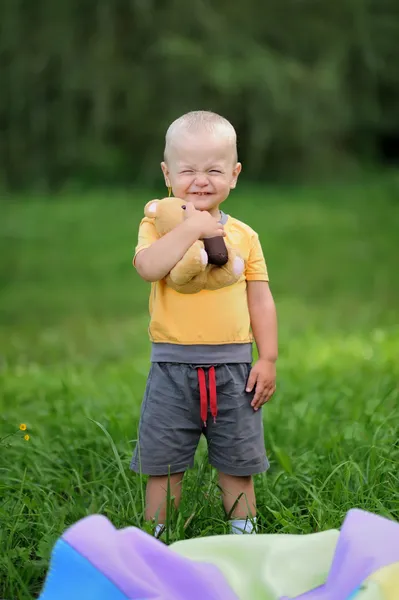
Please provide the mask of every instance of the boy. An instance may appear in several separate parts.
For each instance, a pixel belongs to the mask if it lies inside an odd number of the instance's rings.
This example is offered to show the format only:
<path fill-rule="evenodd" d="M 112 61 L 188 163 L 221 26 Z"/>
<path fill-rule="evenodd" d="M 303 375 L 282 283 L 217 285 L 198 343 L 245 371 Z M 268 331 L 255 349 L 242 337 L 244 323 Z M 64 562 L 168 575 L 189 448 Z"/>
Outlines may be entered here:
<path fill-rule="evenodd" d="M 269 288 L 267 269 L 257 234 L 248 226 L 221 211 L 220 207 L 236 184 L 242 166 L 237 162 L 236 131 L 226 119 L 209 111 L 193 111 L 175 120 L 167 130 L 164 159 L 161 165 L 166 185 L 174 196 L 181 198 L 186 206 L 183 223 L 159 239 L 151 219 L 142 218 L 133 264 L 142 278 L 151 283 L 149 333 L 152 344 L 151 365 L 142 407 L 138 442 L 131 465 L 134 471 L 149 475 L 146 493 L 146 520 L 159 520 L 154 534 L 159 535 L 165 525 L 168 479 L 175 506 L 179 504 L 184 471 L 191 467 L 201 433 L 206 436 L 210 463 L 218 472 L 225 511 L 232 516 L 232 533 L 253 532 L 256 518 L 256 501 L 252 476 L 267 470 L 269 466 L 265 451 L 261 406 L 271 398 L 275 390 L 277 350 L 277 329 L 275 305 Z M 244 274 L 236 284 L 216 291 L 202 291 L 196 294 L 179 294 L 165 285 L 163 279 L 196 240 L 225 235 L 227 243 L 239 249 L 245 261 Z M 259 359 L 252 368 L 252 333 L 257 345 Z"/>

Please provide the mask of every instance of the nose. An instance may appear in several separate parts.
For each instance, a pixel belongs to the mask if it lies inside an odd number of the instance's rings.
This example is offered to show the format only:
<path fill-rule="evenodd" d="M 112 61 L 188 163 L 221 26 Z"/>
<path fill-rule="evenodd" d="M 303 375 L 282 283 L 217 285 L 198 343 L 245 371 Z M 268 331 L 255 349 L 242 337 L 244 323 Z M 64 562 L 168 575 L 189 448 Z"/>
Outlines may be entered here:
<path fill-rule="evenodd" d="M 204 187 L 208 185 L 208 179 L 206 175 L 200 173 L 196 175 L 195 180 L 195 184 L 199 187 Z"/>

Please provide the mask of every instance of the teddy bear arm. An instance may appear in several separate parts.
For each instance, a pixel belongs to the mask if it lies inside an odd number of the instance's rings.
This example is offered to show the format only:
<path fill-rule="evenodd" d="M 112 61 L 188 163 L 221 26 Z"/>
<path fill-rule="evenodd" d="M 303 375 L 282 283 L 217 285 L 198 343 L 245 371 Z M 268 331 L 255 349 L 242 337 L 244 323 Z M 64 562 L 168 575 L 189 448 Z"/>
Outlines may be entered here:
<path fill-rule="evenodd" d="M 184 284 L 177 284 L 173 282 L 169 274 L 166 278 L 166 282 L 168 286 L 175 291 L 182 294 L 194 294 L 199 292 L 205 288 L 207 276 L 206 270 L 202 272 L 195 276 L 188 282 Z"/>
<path fill-rule="evenodd" d="M 209 269 L 207 278 L 206 289 L 214 290 L 234 284 L 239 280 L 244 270 L 244 262 L 237 252 L 233 249 L 229 248 L 228 251 L 228 262 L 223 266 L 216 266 Z"/>
<path fill-rule="evenodd" d="M 196 241 L 187 251 L 182 258 L 173 268 L 170 272 L 170 280 L 175 284 L 179 286 L 186 285 L 196 276 L 205 270 L 207 263 L 207 257 L 202 241 Z"/>

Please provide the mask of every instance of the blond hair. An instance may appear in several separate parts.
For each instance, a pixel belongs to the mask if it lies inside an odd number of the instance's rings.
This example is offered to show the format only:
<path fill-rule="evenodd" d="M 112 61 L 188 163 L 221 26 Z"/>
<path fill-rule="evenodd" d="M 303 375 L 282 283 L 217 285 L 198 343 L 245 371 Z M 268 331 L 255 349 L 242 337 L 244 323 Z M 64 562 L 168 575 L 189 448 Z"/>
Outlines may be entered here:
<path fill-rule="evenodd" d="M 167 156 L 174 140 L 182 132 L 193 133 L 204 132 L 224 137 L 228 141 L 234 146 L 235 160 L 237 160 L 237 137 L 236 132 L 232 124 L 225 118 L 218 114 L 211 111 L 206 111 L 201 110 L 197 111 L 191 111 L 184 114 L 171 123 L 167 130 L 165 138 L 165 142 L 164 159 L 167 160 Z"/>

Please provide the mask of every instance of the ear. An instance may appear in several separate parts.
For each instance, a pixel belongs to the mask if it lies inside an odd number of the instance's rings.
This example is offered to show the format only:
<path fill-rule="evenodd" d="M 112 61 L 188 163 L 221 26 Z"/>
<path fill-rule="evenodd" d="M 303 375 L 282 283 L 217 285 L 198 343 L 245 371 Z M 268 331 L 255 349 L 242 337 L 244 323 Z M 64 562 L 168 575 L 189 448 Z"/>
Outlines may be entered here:
<path fill-rule="evenodd" d="M 171 187 L 169 176 L 169 171 L 166 162 L 162 162 L 161 164 L 161 168 L 163 173 L 166 187 Z"/>
<path fill-rule="evenodd" d="M 144 212 L 145 216 L 151 218 L 155 217 L 157 212 L 157 208 L 159 201 L 160 200 L 152 200 L 145 205 Z"/>
<path fill-rule="evenodd" d="M 230 186 L 231 189 L 234 189 L 236 186 L 238 177 L 242 169 L 242 167 L 241 163 L 236 163 L 236 164 L 233 170 L 233 177 Z"/>

